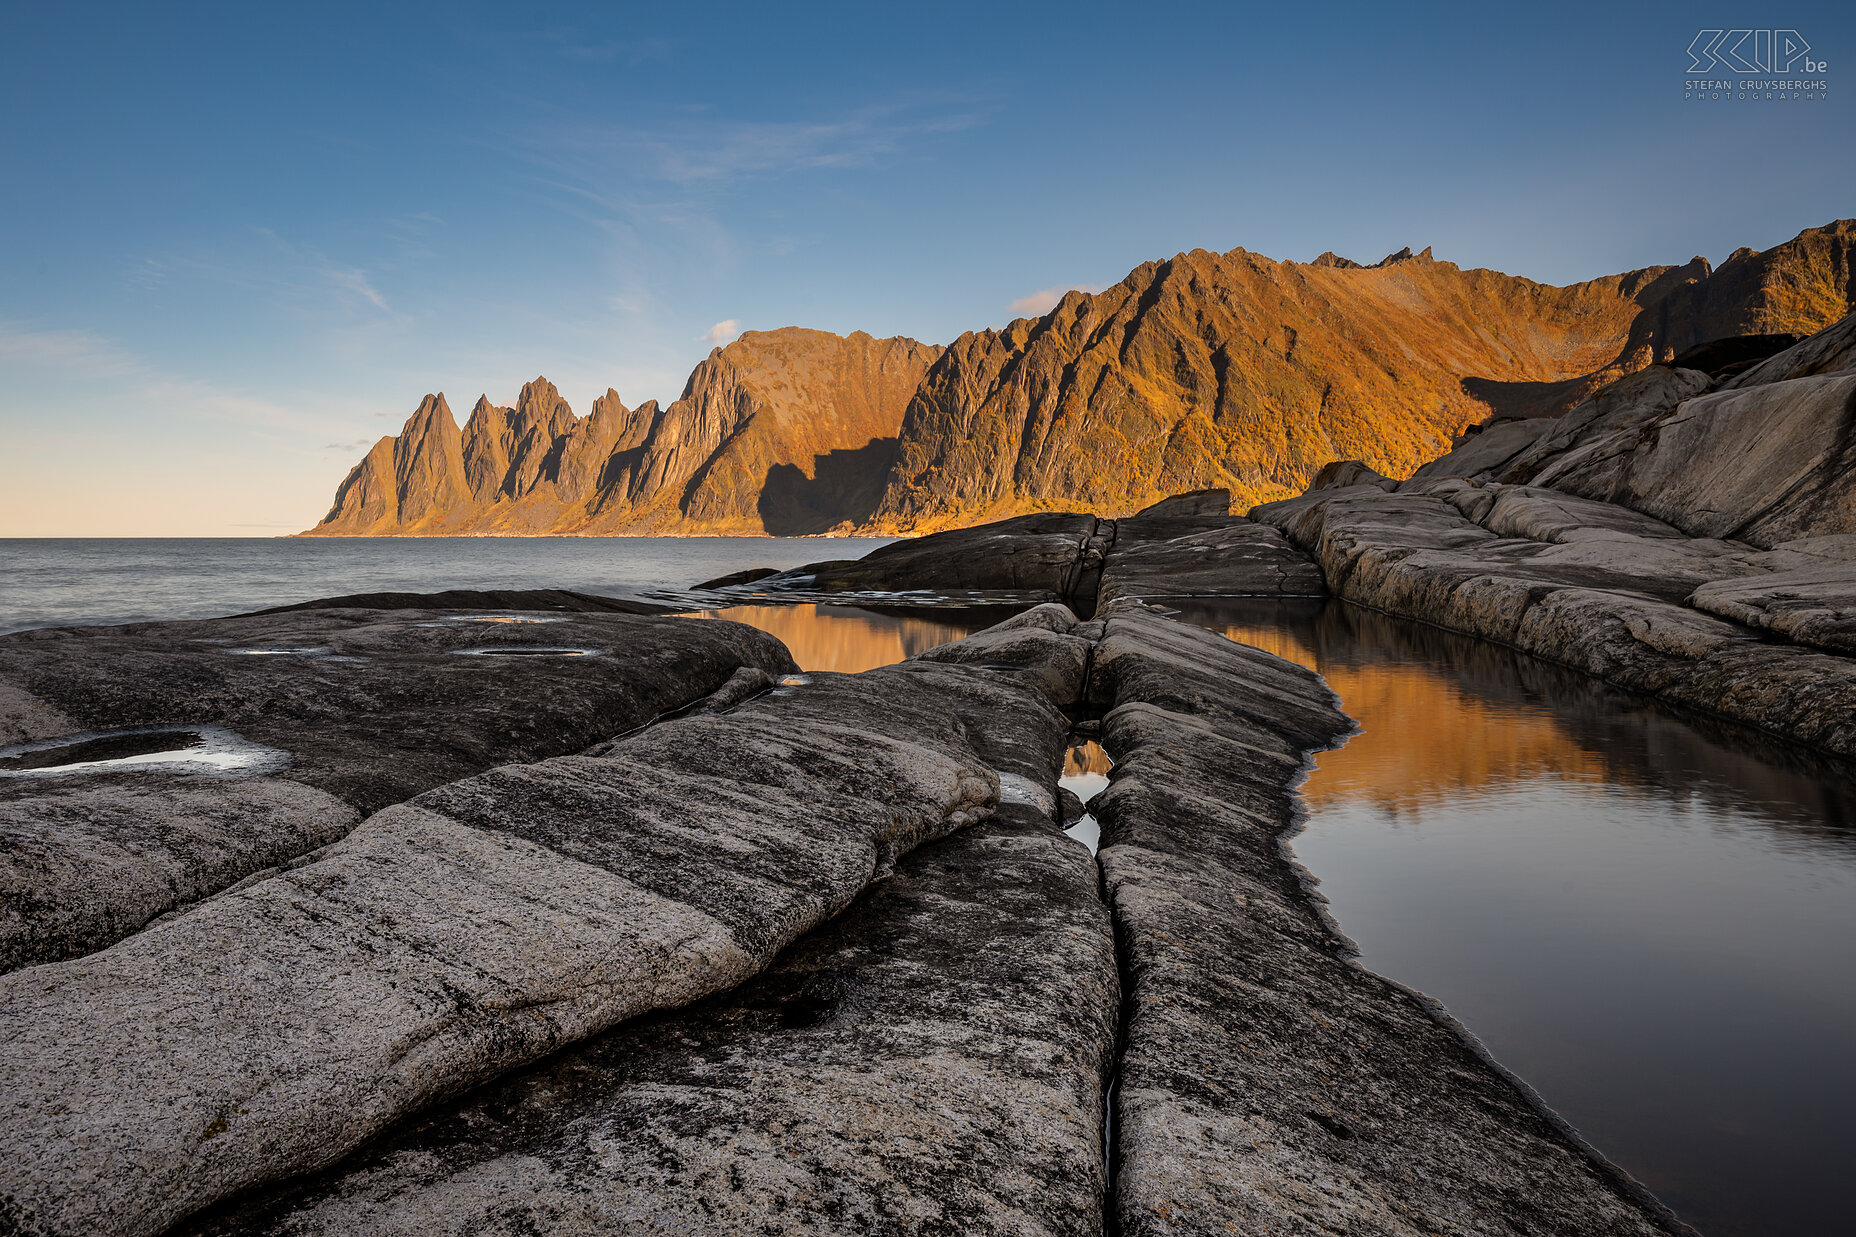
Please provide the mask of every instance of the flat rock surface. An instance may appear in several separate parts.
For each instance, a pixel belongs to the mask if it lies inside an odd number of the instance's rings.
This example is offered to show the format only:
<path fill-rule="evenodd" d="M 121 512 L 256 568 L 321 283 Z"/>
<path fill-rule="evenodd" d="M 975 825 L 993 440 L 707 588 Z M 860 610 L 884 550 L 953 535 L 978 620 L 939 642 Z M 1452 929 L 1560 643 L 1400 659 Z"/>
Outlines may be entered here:
<path fill-rule="evenodd" d="M 559 611 L 296 608 L 289 611 L 217 620 L 31 631 L 0 637 L 0 723 L 14 746 L 145 728 L 220 727 L 275 754 L 255 767 L 217 771 L 167 766 L 94 767 L 85 773 L 9 769 L 21 757 L 44 758 L 0 747 L 0 961 L 5 968 L 75 956 L 109 943 L 167 911 L 338 839 L 370 812 L 488 767 L 573 752 L 703 698 L 744 667 L 785 674 L 794 664 L 777 639 L 740 624 Z M 560 648 L 583 656 L 524 652 Z"/>
<path fill-rule="evenodd" d="M 843 915 L 785 951 L 767 971 L 738 989 L 677 1013 L 628 1025 L 390 1132 L 329 1173 L 247 1198 L 182 1231 L 192 1234 L 589 1234 L 639 1232 L 1096 1234 L 1102 1230 L 1102 1083 L 1114 1043 L 1118 990 L 1113 941 L 1091 858 L 1050 815 L 1069 726 L 1061 674 L 1011 675 L 951 654 L 863 675 L 908 685 L 921 708 L 954 719 L 1006 788 L 995 817 L 909 853 Z M 1025 664 L 1035 666 L 1037 648 L 1064 658 L 1072 618 L 1049 606 L 1008 629 Z M 780 706 L 794 724 L 829 723 L 838 709 L 821 676 Z"/>
<path fill-rule="evenodd" d="M 1108 610 L 1091 689 L 1109 705 L 1101 740 L 1116 760 L 1110 787 L 1091 802 L 1102 829 L 1100 857 L 1127 969 L 1125 1045 L 1114 1095 L 1114 1223 L 1122 1234 L 1339 1232 L 1407 1235 L 1646 1234 L 1670 1231 L 1660 1211 L 1572 1140 L 1414 996 L 1347 961 L 1277 844 L 1292 818 L 1287 789 L 1302 771 L 1304 750 L 1336 742 L 1351 726 L 1315 675 L 1267 654 L 1118 605 Z"/>
<path fill-rule="evenodd" d="M 1707 583 L 1696 589 L 1691 602 L 1696 609 L 1782 635 L 1786 640 L 1844 654 L 1856 654 L 1856 566 L 1846 562 L 1805 569 Z"/>
<path fill-rule="evenodd" d="M 909 670 L 826 677 L 759 696 L 726 713 L 698 714 L 661 723 L 598 755 L 508 765 L 440 787 L 375 815 L 310 861 L 207 901 L 96 954 L 0 976 L 0 1186 L 18 1230 L 33 1233 L 153 1233 L 236 1190 L 328 1164 L 396 1119 L 634 1016 L 687 1003 L 742 982 L 795 939 L 837 913 L 911 848 L 987 816 L 1001 791 L 995 764 L 973 750 L 960 709 L 921 690 Z M 993 682 L 992 673 L 949 670 L 965 681 Z"/>

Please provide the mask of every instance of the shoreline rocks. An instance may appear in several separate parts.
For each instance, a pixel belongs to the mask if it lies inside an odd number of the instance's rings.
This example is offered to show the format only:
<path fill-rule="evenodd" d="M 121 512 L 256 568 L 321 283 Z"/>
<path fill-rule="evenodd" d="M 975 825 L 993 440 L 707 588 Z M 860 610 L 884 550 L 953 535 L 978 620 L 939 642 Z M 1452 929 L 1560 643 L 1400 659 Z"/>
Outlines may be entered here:
<path fill-rule="evenodd" d="M 1102 828 L 1100 859 L 1124 954 L 1129 1015 L 1115 1094 L 1115 1224 L 1123 1234 L 1338 1231 L 1395 1234 L 1667 1233 L 1685 1231 L 1654 1202 L 1547 1117 L 1422 1000 L 1351 963 L 1277 843 L 1295 821 L 1289 794 L 1310 749 L 1332 745 L 1351 727 L 1318 677 L 1271 655 L 1120 603 L 1107 609 L 1091 692 L 1106 707 L 1101 740 L 1115 760 L 1110 786 L 1089 804 Z"/>
<path fill-rule="evenodd" d="M 12 744 L 145 727 L 218 726 L 289 755 L 285 767 L 254 776 L 206 775 L 128 767 L 0 779 L 0 969 L 68 958 L 105 946 L 162 914 L 339 839 L 366 815 L 423 791 L 501 763 L 564 755 L 700 700 L 745 665 L 779 675 L 795 668 L 781 644 L 745 625 L 586 612 L 343 608 L 304 608 L 218 620 L 39 630 L 0 637 L 0 716 Z M 524 651 L 567 646 L 593 653 L 582 657 L 529 656 Z"/>
<path fill-rule="evenodd" d="M 1856 625 L 1856 359 L 1855 315 L 1711 388 L 1707 374 L 1653 367 L 1613 385 L 1556 422 L 1494 427 L 1400 483 L 1336 467 L 1323 471 L 1325 486 L 1251 512 L 1314 555 L 1336 595 L 1375 609 L 1502 643 L 1678 705 L 1754 726 L 1842 757 L 1856 754 L 1856 662 L 1847 657 Z"/>
<path fill-rule="evenodd" d="M 1678 1232 L 1666 1215 L 1541 1111 L 1428 1004 L 1353 965 L 1278 845 L 1307 752 L 1333 744 L 1351 725 L 1312 673 L 1120 598 L 1087 623 L 1052 603 L 885 669 L 774 684 L 776 656 L 738 667 L 679 715 L 568 755 L 480 770 L 373 813 L 338 842 L 190 906 L 96 954 L 0 975 L 0 1190 L 21 1233 L 589 1234 L 621 1227 L 851 1233 L 880 1229 L 1071 1234 L 1355 1226 L 1391 1233 Z M 1077 732 L 1097 733 L 1115 761 L 1108 788 L 1087 806 L 1102 826 L 1100 861 L 1061 831 L 1074 811 L 1056 781 Z M 1151 543 L 1164 546 L 1230 517 L 1178 511 L 1150 516 Z M 553 624 L 506 624 L 519 644 L 554 643 Z M 1566 509 L 1536 504 L 1502 517 L 1553 524 Z M 1104 1097 L 1112 1080 L 1114 1145 L 1106 1167 Z M 666 621 L 597 615 L 644 632 Z"/>
<path fill-rule="evenodd" d="M 396 1129 L 330 1173 L 247 1198 L 180 1230 L 187 1234 L 590 1234 L 617 1231 L 807 1233 L 891 1231 L 1092 1234 L 1102 1231 L 1102 1084 L 1114 1045 L 1119 996 L 1114 945 L 1093 862 L 1050 812 L 1088 644 L 1069 635 L 1075 616 L 1047 605 L 1006 627 L 858 677 L 820 675 L 794 695 L 769 702 L 765 715 L 789 726 L 838 723 L 843 697 L 884 686 L 884 698 L 913 701 L 910 725 L 956 727 L 1006 788 L 992 816 L 899 858 L 889 876 L 743 986 L 672 1015 L 635 1022 Z"/>
<path fill-rule="evenodd" d="M 896 593 L 961 590 L 1015 595 L 1024 604 L 1056 600 L 1087 617 L 1099 605 L 1121 597 L 1324 595 L 1320 569 L 1276 530 L 1229 513 L 1230 492 L 1214 489 L 1173 496 L 1128 518 L 1110 520 L 1077 513 L 1037 514 L 890 543 L 857 560 L 833 560 L 738 580 L 730 577 L 695 586 L 723 592 L 752 583 L 756 596 L 830 599 L 844 594 L 879 593 L 897 602 Z"/>
<path fill-rule="evenodd" d="M 376 814 L 309 862 L 210 900 L 97 954 L 0 976 L 1 1187 L 25 1232 L 153 1234 L 232 1192 L 327 1164 L 398 1118 L 637 1015 L 684 1004 L 746 980 L 795 939 L 833 916 L 912 848 L 989 815 L 998 798 L 998 772 L 970 746 L 960 712 L 926 702 L 905 673 L 816 677 L 793 698 L 764 694 L 731 710 L 664 721 L 597 757 L 573 756 L 503 767 L 447 784 Z"/>

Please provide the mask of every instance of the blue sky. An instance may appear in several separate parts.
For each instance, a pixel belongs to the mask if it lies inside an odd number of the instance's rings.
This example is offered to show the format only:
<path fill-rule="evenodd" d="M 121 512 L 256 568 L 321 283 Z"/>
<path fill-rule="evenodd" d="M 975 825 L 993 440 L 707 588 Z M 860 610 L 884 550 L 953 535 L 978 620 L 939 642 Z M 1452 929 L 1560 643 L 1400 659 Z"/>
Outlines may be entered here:
<path fill-rule="evenodd" d="M 1780 241 L 1855 210 L 1856 11 L 1846 5 L 1492 6 L 930 6 L 304 5 L 83 5 L 12 0 L 0 26 L 0 535 L 269 535 L 313 524 L 353 460 L 437 389 L 462 417 L 480 392 L 510 403 L 524 380 L 546 373 L 580 413 L 610 384 L 629 403 L 674 397 L 722 322 L 747 330 L 792 324 L 948 341 L 964 330 L 1003 323 L 1050 289 L 1111 284 L 1140 262 L 1198 246 L 1306 260 L 1327 249 L 1370 262 L 1403 245 L 1555 283 Z M 1828 101 L 1684 103 L 1685 50 L 1701 26 L 1796 28 L 1828 64 Z"/>

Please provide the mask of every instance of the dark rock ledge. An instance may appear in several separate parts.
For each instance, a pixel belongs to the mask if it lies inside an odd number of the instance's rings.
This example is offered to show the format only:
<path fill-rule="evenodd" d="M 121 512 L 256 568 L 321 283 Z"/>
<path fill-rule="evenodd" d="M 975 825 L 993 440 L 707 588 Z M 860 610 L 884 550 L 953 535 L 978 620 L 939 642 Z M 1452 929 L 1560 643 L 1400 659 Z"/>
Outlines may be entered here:
<path fill-rule="evenodd" d="M 1088 617 L 1097 605 L 1119 597 L 1325 595 L 1320 569 L 1276 530 L 1229 513 L 1229 491 L 1210 490 L 1175 496 L 1122 520 L 1075 513 L 1037 514 L 890 543 L 859 559 L 820 562 L 777 573 L 740 573 L 694 586 L 729 594 L 829 600 L 843 594 L 891 594 L 903 591 L 964 592 L 1016 596 L 1025 604 L 1055 600 Z"/>
<path fill-rule="evenodd" d="M 155 917 L 341 838 L 367 814 L 494 765 L 563 755 L 700 700 L 745 667 L 780 675 L 795 668 L 777 639 L 742 625 L 558 611 L 577 594 L 489 594 L 511 604 L 487 613 L 474 608 L 486 595 L 440 595 L 426 608 L 358 609 L 330 603 L 232 619 L 37 630 L 0 637 L 0 744 L 19 744 L 133 728 L 219 726 L 289 755 L 285 767 L 250 777 L 179 776 L 160 771 L 0 777 L 0 970 L 78 956 L 133 933 Z M 591 656 L 458 656 L 459 651 L 563 646 L 592 651 Z"/>

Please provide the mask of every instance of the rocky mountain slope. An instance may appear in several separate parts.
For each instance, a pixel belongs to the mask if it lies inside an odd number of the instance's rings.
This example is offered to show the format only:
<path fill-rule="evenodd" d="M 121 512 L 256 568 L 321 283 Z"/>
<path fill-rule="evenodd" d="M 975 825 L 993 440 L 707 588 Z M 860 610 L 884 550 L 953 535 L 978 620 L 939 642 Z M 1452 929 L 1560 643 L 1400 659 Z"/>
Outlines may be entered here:
<path fill-rule="evenodd" d="M 921 532 L 1045 510 L 1084 508 L 1119 516 L 1180 490 L 1229 488 L 1239 509 L 1300 492 L 1325 462 L 1358 458 L 1384 474 L 1402 477 L 1448 448 L 1465 429 L 1492 420 L 1559 414 L 1613 381 L 1722 338 L 1767 334 L 1780 346 L 1849 313 L 1856 220 L 1842 220 L 1764 251 L 1739 250 L 1716 270 L 1703 258 L 1558 287 L 1401 251 L 1370 267 L 1327 253 L 1309 264 L 1198 250 L 1144 265 L 1101 294 L 1070 293 L 1047 315 L 961 336 L 948 348 L 791 328 L 748 334 L 699 364 L 676 403 L 628 409 L 611 390 L 580 420 L 545 379 L 527 385 L 513 410 L 480 400 L 460 433 L 441 395 L 428 397 L 397 438 L 382 439 L 348 477 L 315 534 L 513 534 Z"/>
<path fill-rule="evenodd" d="M 480 399 L 460 431 L 442 394 L 428 395 L 397 437 L 382 438 L 341 485 L 331 510 L 311 535 L 416 535 L 676 533 L 803 534 L 863 522 L 875 508 L 893 457 L 903 410 L 940 348 L 911 341 L 790 328 L 746 334 L 696 366 L 679 400 L 662 408 L 651 400 L 631 410 L 610 390 L 580 419 L 545 377 L 525 385 L 513 409 Z"/>
<path fill-rule="evenodd" d="M 1239 507 L 1299 492 L 1329 460 L 1354 458 L 1399 477 L 1440 453 L 1462 429 L 1492 418 L 1559 413 L 1606 383 L 1711 339 L 1757 333 L 1808 334 L 1849 312 L 1855 221 L 1840 221 L 1762 253 L 1741 249 L 1716 272 L 1700 257 L 1679 268 L 1654 267 L 1560 288 L 1402 251 L 1369 268 L 1326 254 L 1311 264 L 1274 261 L 1239 249 L 1223 255 L 1198 250 L 1138 268 L 1116 287 L 1092 296 L 1073 291 L 1046 317 L 960 337 L 927 375 L 904 420 L 898 461 L 873 525 L 883 531 L 922 531 L 1037 510 L 1079 507 L 1119 515 L 1181 490 L 1228 486 Z"/>

